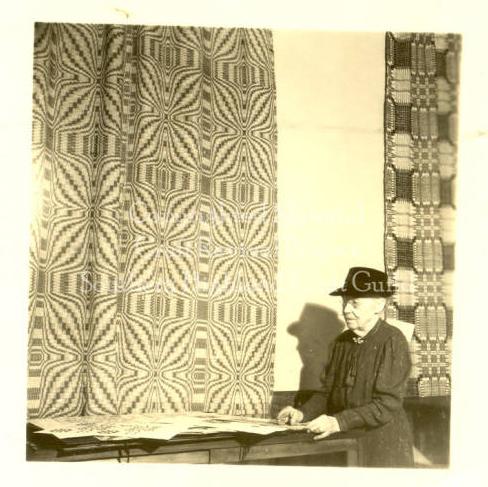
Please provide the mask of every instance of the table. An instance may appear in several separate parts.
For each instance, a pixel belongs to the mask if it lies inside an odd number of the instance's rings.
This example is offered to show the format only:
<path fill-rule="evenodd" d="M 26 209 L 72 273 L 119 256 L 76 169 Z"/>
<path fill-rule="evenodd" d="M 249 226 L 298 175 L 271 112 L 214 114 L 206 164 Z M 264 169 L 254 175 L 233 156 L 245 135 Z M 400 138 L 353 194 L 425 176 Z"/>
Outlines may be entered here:
<path fill-rule="evenodd" d="M 360 466 L 362 462 L 362 454 L 358 434 L 344 433 L 337 433 L 323 440 L 315 441 L 312 434 L 300 431 L 280 432 L 265 436 L 242 433 L 226 433 L 210 435 L 179 435 L 170 440 L 144 440 L 100 441 L 94 438 L 81 438 L 66 440 L 60 440 L 51 435 L 35 434 L 36 428 L 28 424 L 27 437 L 27 461 L 83 461 L 98 460 L 137 463 L 166 463 L 227 464 L 260 462 L 273 459 L 343 452 L 345 453 L 347 466 Z"/>

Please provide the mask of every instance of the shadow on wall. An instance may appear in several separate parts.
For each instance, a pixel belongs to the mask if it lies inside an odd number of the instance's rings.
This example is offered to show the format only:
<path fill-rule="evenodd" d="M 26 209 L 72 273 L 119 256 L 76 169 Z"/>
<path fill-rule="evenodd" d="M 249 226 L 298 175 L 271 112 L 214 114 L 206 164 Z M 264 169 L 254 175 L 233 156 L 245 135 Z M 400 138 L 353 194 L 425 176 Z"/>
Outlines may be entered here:
<path fill-rule="evenodd" d="M 307 303 L 304 307 L 300 317 L 299 321 L 292 323 L 287 330 L 291 335 L 296 337 L 298 341 L 297 347 L 302 363 L 299 389 L 303 391 L 306 390 L 316 390 L 321 388 L 321 381 L 329 356 L 334 339 L 344 330 L 344 323 L 339 319 L 337 312 L 323 306 Z"/>

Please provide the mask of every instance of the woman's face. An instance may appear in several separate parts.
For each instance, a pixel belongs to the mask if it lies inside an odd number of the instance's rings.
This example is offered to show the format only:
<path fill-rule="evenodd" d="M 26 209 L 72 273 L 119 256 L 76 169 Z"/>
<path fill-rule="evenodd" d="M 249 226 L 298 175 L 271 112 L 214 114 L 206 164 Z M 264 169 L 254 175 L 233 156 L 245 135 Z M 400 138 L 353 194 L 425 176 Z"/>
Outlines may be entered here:
<path fill-rule="evenodd" d="M 343 314 L 348 328 L 352 331 L 368 331 L 372 324 L 375 324 L 378 316 L 385 306 L 385 299 L 383 298 L 365 297 L 353 298 L 345 296 L 343 299 Z"/>

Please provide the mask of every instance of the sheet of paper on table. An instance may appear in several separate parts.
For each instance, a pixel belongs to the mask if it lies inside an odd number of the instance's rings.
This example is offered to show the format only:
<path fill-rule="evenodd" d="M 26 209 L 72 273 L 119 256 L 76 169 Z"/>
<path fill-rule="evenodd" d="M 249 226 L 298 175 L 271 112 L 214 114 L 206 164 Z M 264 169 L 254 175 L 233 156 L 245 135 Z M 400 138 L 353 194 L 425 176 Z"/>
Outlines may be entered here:
<path fill-rule="evenodd" d="M 265 435 L 292 429 L 305 429 L 307 425 L 289 426 L 280 424 L 276 421 L 249 417 L 239 416 L 220 415 L 212 413 L 196 413 L 174 414 L 147 413 L 143 414 L 70 417 L 47 419 L 31 419 L 30 423 L 43 429 L 37 434 L 51 434 L 61 439 L 93 436 L 103 440 L 135 439 L 140 438 L 168 440 L 179 434 L 208 434 L 226 432 L 241 432 Z"/>
<path fill-rule="evenodd" d="M 109 438 L 114 437 L 130 439 L 135 438 L 146 438 L 169 439 L 187 430 L 193 423 L 192 419 L 181 416 L 177 418 L 166 415 L 149 413 L 149 414 L 114 415 L 70 417 L 47 419 L 36 419 L 29 421 L 43 430 L 37 433 L 49 433 L 61 439 L 91 436 Z"/>

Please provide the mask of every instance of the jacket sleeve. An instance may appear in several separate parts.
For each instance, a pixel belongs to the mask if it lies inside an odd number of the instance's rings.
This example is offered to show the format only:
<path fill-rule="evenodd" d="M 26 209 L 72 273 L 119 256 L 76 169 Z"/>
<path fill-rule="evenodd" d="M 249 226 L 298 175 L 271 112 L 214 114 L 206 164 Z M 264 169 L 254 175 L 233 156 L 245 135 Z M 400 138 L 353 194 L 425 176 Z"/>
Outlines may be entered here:
<path fill-rule="evenodd" d="M 403 398 L 411 366 L 410 356 L 408 344 L 402 333 L 394 335 L 385 343 L 376 379 L 374 383 L 373 395 L 371 402 L 359 407 L 344 410 L 334 415 L 338 421 L 341 431 L 346 431 L 354 428 L 377 427 L 387 423 L 393 418 L 393 414 L 402 407 Z"/>
<path fill-rule="evenodd" d="M 298 409 L 303 412 L 304 415 L 303 422 L 307 422 L 322 414 L 325 414 L 327 409 L 327 398 L 333 384 L 336 364 L 337 350 L 337 345 L 335 345 L 332 351 L 331 357 L 326 367 L 322 382 L 322 389 L 316 392 L 302 405 Z"/>

